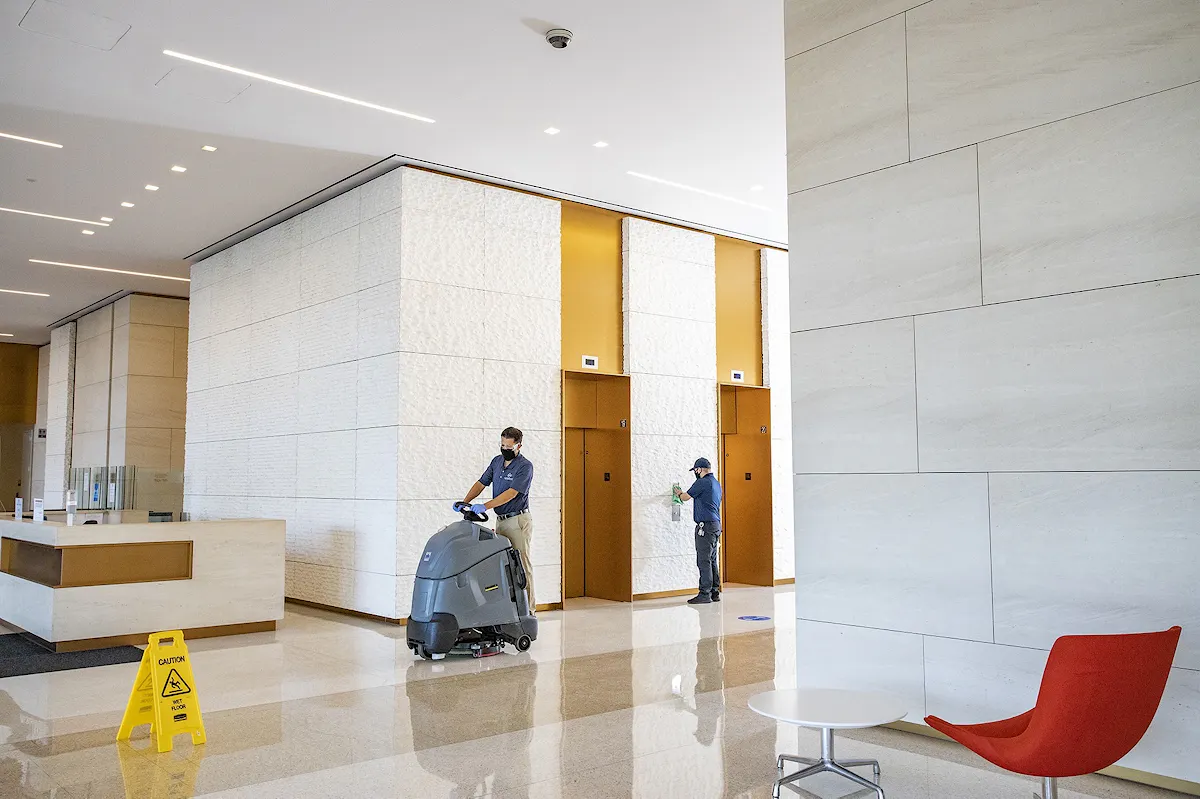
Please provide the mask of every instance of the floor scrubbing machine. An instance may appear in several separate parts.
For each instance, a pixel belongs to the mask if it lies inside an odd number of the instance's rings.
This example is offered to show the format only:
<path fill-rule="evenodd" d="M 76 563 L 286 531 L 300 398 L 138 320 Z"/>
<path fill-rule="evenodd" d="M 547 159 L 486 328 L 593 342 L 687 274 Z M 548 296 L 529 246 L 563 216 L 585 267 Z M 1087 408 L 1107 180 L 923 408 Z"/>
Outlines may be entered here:
<path fill-rule="evenodd" d="M 481 657 L 501 653 L 505 644 L 513 644 L 519 652 L 528 650 L 537 636 L 537 622 L 528 605 L 526 572 L 521 553 L 514 549 L 509 539 L 482 525 L 489 517 L 473 513 L 466 503 L 456 503 L 455 509 L 463 514 L 463 519 L 448 525 L 430 538 L 423 552 L 417 571 L 411 611 L 407 625 L 408 648 L 424 659 L 440 659 L 453 650 Z"/>

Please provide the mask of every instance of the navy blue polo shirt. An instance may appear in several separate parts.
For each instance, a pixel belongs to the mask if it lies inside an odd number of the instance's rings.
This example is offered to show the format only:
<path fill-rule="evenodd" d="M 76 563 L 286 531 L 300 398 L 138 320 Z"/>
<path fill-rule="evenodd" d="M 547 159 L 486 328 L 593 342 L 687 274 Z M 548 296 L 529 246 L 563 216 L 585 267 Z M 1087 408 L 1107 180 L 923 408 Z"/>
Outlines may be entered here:
<path fill-rule="evenodd" d="M 694 503 L 693 512 L 693 517 L 696 522 L 720 522 L 720 506 L 722 499 L 722 490 L 720 484 L 713 475 L 710 474 L 696 480 L 686 493 L 691 497 Z"/>
<path fill-rule="evenodd" d="M 515 498 L 493 509 L 497 515 L 507 515 L 528 509 L 529 493 L 533 476 L 533 464 L 524 456 L 519 454 L 506 466 L 502 455 L 497 455 L 492 461 L 479 480 L 483 486 L 492 486 L 494 498 L 511 488 L 519 492 Z"/>

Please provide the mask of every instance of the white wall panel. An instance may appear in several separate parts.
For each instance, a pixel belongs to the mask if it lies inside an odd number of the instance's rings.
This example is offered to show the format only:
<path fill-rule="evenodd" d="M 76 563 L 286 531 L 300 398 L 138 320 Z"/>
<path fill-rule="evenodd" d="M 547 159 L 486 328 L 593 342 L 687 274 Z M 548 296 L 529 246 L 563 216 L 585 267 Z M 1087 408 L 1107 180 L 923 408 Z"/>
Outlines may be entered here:
<path fill-rule="evenodd" d="M 631 423 L 634 432 L 653 431 L 656 435 L 702 438 L 710 437 L 717 424 L 717 399 L 712 381 L 702 378 L 649 374 L 639 374 L 630 382 L 631 405 L 641 410 Z"/>
<path fill-rule="evenodd" d="M 1200 5 L 1190 0 L 1143 0 L 1135 5 L 1118 0 L 999 0 L 983 3 L 966 0 L 937 0 L 907 12 L 910 119 L 913 157 L 919 157 L 1018 131 L 1188 83 L 1200 79 Z"/>
<path fill-rule="evenodd" d="M 394 209 L 372 218 L 365 218 L 359 229 L 359 259 L 357 273 L 359 290 L 364 290 L 381 284 L 400 280 L 401 274 L 401 246 L 403 209 Z"/>
<path fill-rule="evenodd" d="M 926 0 L 791 0 L 785 4 L 785 57 L 790 57 L 857 31 L 905 11 L 909 8 L 919 5 Z"/>
<path fill-rule="evenodd" d="M 785 62 L 786 90 L 790 110 L 787 117 L 788 192 L 795 192 L 905 162 L 909 156 L 908 136 L 905 33 L 902 14 L 790 58 Z"/>
<path fill-rule="evenodd" d="M 791 334 L 793 468 L 798 473 L 869 472 L 909 472 L 917 470 L 917 422 L 913 319 L 906 318 Z"/>
<path fill-rule="evenodd" d="M 627 217 L 623 222 L 624 314 L 625 326 L 624 349 L 626 370 L 631 376 L 631 423 L 633 594 L 686 589 L 697 581 L 691 520 L 671 523 L 671 483 L 684 481 L 691 463 L 700 455 L 717 460 L 715 313 L 704 309 L 715 306 L 715 241 L 712 236 Z M 665 271 L 689 277 L 685 282 L 673 284 L 668 294 L 656 280 Z M 693 419 L 682 419 L 673 412 L 696 414 Z"/>
<path fill-rule="evenodd" d="M 403 206 L 404 170 L 393 170 L 365 184 L 359 189 L 360 199 L 360 218 L 364 223 Z"/>
<path fill-rule="evenodd" d="M 981 305 L 976 154 L 969 148 L 797 194 L 790 199 L 791 323 L 794 331 Z"/>
<path fill-rule="evenodd" d="M 796 645 L 797 685 L 805 687 L 885 691 L 903 698 L 908 709 L 907 721 L 920 724 L 925 714 L 924 660 L 922 635 L 799 620 L 796 629 Z"/>
<path fill-rule="evenodd" d="M 359 303 L 357 294 L 348 294 L 326 302 L 322 302 L 306 307 L 299 312 L 299 346 L 305 368 L 314 368 L 355 361 L 359 341 L 358 332 Z"/>
<path fill-rule="evenodd" d="M 919 475 L 874 475 L 796 476 L 795 481 L 797 599 L 799 618 L 909 632 L 991 641 L 992 631 L 987 490 L 986 475 L 923 474 Z"/>
<path fill-rule="evenodd" d="M 1178 624 L 1184 629 L 1175 661 L 1176 665 L 1200 670 L 1200 602 L 1197 598 L 1195 567 L 1200 561 L 1200 535 L 1196 534 L 1200 511 L 1200 472 L 1131 472 L 1102 474 L 1054 473 L 992 475 L 990 492 L 997 643 L 1048 649 L 1056 638 L 1065 634 L 1104 634 L 1160 630 Z"/>
<path fill-rule="evenodd" d="M 1195 358 L 1195 342 L 1200 339 L 1200 277 L 989 306 L 978 310 L 933 315 L 916 319 L 918 391 L 921 467 L 926 470 L 994 471 L 1200 469 L 1200 358 Z"/>
<path fill-rule="evenodd" d="M 927 713 L 957 723 L 978 723 L 1008 718 L 1027 711 L 1034 706 L 1048 652 L 1041 650 L 927 636 L 924 641 Z"/>
<path fill-rule="evenodd" d="M 980 144 L 980 194 L 985 300 L 992 303 L 1200 273 L 1196 257 L 1200 245 L 1200 154 L 1200 83 Z"/>

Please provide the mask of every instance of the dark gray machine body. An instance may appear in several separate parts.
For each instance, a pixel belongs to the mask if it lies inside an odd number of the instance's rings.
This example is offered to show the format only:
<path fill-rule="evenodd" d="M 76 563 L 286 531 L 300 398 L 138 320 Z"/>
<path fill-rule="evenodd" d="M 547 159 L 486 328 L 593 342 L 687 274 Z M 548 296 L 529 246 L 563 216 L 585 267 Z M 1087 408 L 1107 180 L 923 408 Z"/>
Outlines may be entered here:
<path fill-rule="evenodd" d="M 430 538 L 425 547 L 417 571 L 407 633 L 409 648 L 423 657 L 442 656 L 458 645 L 512 643 L 523 652 L 537 638 L 537 623 L 528 606 L 525 569 L 522 559 L 507 538 L 482 525 L 464 519 L 449 525 Z"/>

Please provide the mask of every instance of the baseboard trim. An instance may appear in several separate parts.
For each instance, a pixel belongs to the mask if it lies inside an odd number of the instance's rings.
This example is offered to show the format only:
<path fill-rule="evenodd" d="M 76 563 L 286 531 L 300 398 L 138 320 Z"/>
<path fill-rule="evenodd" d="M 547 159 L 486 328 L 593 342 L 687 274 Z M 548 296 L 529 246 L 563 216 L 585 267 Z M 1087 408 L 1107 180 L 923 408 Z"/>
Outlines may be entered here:
<path fill-rule="evenodd" d="M 677 589 L 675 590 L 635 594 L 633 596 L 633 601 L 651 600 L 658 599 L 679 597 L 697 594 L 697 589 Z"/>
<path fill-rule="evenodd" d="M 151 632 L 52 642 L 48 641 L 30 633 L 24 631 L 20 634 L 47 650 L 58 653 L 86 651 L 119 646 L 145 646 Z M 183 630 L 185 640 L 273 631 L 277 628 L 275 619 L 266 621 L 241 623 L 192 628 L 187 628 Z"/>
<path fill-rule="evenodd" d="M 548 603 L 538 604 L 535 608 L 536 612 L 563 610 L 565 605 L 561 602 L 557 603 Z"/>
<path fill-rule="evenodd" d="M 1106 776 L 1195 796 L 1200 796 L 1200 783 L 1198 783 L 1121 766 L 1114 766 L 1096 772 Z M 926 725 L 903 721 L 883 725 L 900 731 L 953 742 L 948 736 Z"/>
<path fill-rule="evenodd" d="M 783 579 L 778 579 L 774 581 L 774 586 L 793 585 L 795 584 L 795 578 L 785 578 Z"/>
<path fill-rule="evenodd" d="M 388 624 L 403 626 L 407 625 L 407 617 L 393 618 L 376 615 L 354 610 L 286 596 L 285 602 L 326 611 L 370 620 Z"/>

